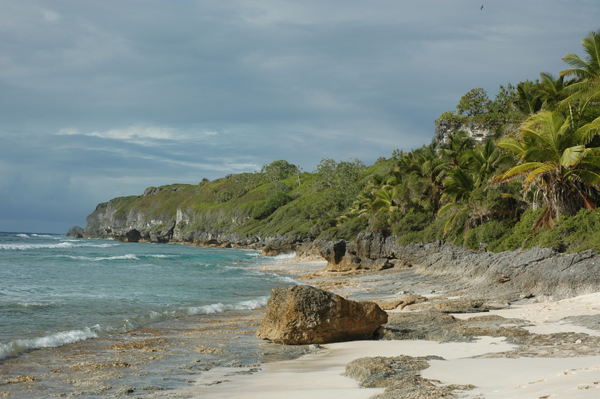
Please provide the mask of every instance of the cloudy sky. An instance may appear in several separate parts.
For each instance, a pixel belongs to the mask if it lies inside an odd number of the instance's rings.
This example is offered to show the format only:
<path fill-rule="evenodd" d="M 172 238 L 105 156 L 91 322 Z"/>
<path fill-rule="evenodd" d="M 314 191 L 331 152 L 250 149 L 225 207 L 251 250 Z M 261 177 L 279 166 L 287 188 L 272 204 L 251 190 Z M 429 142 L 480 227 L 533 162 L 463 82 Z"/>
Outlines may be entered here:
<path fill-rule="evenodd" d="M 500 85 L 536 78 L 540 72 L 558 73 L 565 66 L 560 60 L 568 51 L 583 55 L 580 43 L 587 32 L 599 29 L 600 1 L 492 0 L 263 1 L 165 1 L 0 0 L 0 231 L 65 233 L 74 224 L 85 226 L 85 217 L 100 203 L 117 196 L 141 194 L 146 187 L 174 183 L 197 183 L 204 177 L 212 179 L 231 173 L 257 170 L 276 159 L 285 159 L 310 171 L 323 158 L 347 160 L 354 156 L 369 164 L 399 148 L 407 150 L 431 142 L 435 118 L 456 105 L 461 95 L 475 87 L 484 87 L 492 98 Z"/>

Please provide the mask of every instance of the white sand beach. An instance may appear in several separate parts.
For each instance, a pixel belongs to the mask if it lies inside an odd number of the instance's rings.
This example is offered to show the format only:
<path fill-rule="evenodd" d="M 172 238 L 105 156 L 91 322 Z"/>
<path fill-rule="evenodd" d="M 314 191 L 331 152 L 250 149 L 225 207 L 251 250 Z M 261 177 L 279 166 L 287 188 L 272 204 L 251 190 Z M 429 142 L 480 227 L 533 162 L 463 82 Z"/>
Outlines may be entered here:
<path fill-rule="evenodd" d="M 379 341 L 357 341 L 323 345 L 321 350 L 294 360 L 263 364 L 260 371 L 247 375 L 240 374 L 240 369 L 228 368 L 216 368 L 202 375 L 195 383 L 179 393 L 186 397 L 237 398 L 302 398 L 319 399 L 342 398 L 349 399 L 368 398 L 383 392 L 384 388 L 361 388 L 358 382 L 344 376 L 345 365 L 356 358 L 382 356 L 388 357 L 402 355 L 417 356 L 438 355 L 445 360 L 429 360 L 430 367 L 421 372 L 421 376 L 439 385 L 458 384 L 472 384 L 477 388 L 456 392 L 457 397 L 484 398 L 600 398 L 600 358 L 595 350 L 590 356 L 562 351 L 560 357 L 529 357 L 509 354 L 517 347 L 506 342 L 504 337 L 482 336 L 472 342 L 439 343 L 434 341 L 414 340 Z M 522 303 L 512 304 L 510 308 L 475 314 L 452 314 L 458 319 L 495 315 L 510 319 L 519 319 L 528 322 L 522 326 L 532 334 L 581 333 L 591 336 L 600 336 L 600 330 L 588 328 L 564 321 L 566 317 L 600 314 L 600 292 L 557 301 Z M 322 262 L 292 263 L 276 266 L 278 272 L 288 270 L 312 272 L 323 266 Z M 410 310 L 394 310 L 389 312 L 410 312 Z"/>

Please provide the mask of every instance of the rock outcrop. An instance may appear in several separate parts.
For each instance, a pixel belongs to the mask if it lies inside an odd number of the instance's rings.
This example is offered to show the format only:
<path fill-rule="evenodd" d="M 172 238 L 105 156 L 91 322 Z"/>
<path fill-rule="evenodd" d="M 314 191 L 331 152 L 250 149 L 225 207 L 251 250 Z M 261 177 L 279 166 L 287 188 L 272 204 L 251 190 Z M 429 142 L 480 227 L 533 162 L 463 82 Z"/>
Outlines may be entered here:
<path fill-rule="evenodd" d="M 393 267 L 395 264 L 390 261 L 396 258 L 394 251 L 398 249 L 397 238 L 394 236 L 388 237 L 375 233 L 360 233 L 356 240 L 348 243 L 343 240 L 332 242 L 318 240 L 313 243 L 313 246 L 328 263 L 326 269 L 328 271 L 341 272 L 346 271 L 363 269 L 375 271 L 376 270 L 382 270 Z"/>
<path fill-rule="evenodd" d="M 381 325 L 386 323 L 388 318 L 387 313 L 382 310 L 375 303 L 350 301 L 339 296 L 310 286 L 303 285 L 286 288 L 279 288 L 272 291 L 267 306 L 267 313 L 256 334 L 260 338 L 283 344 L 318 344 L 353 340 L 372 339 L 374 333 Z"/>
<path fill-rule="evenodd" d="M 70 236 L 76 238 L 83 238 L 84 230 L 84 229 L 78 226 L 74 226 L 67 232 L 66 236 Z"/>
<path fill-rule="evenodd" d="M 141 238 L 141 234 L 138 230 L 134 229 L 132 229 L 128 231 L 123 235 L 119 236 L 118 239 L 121 242 L 139 242 Z"/>
<path fill-rule="evenodd" d="M 303 243 L 307 241 L 307 239 L 303 237 L 297 236 L 276 236 L 265 240 L 264 241 L 266 244 L 262 251 L 261 256 L 276 256 L 280 254 L 293 253 L 295 252 L 297 247 Z"/>
<path fill-rule="evenodd" d="M 410 268 L 417 273 L 443 276 L 464 281 L 483 297 L 489 295 L 504 295 L 511 298 L 515 295 L 546 296 L 559 299 L 600 291 L 600 255 L 590 250 L 571 254 L 560 253 L 550 249 L 537 247 L 527 251 L 516 250 L 497 253 L 470 250 L 439 241 L 431 243 L 412 243 L 405 246 L 398 245 L 398 236 L 388 236 L 378 233 L 360 233 L 356 240 L 348 243 L 341 241 L 333 242 L 317 241 L 302 246 L 303 253 L 312 253 L 317 252 L 328 261 L 326 271 L 339 272 L 358 270 L 381 270 L 393 267 Z"/>
<path fill-rule="evenodd" d="M 476 387 L 472 385 L 440 385 L 439 381 L 432 381 L 421 377 L 420 372 L 428 368 L 430 360 L 445 360 L 438 356 L 414 357 L 403 355 L 395 357 L 370 357 L 355 359 L 346 365 L 345 375 L 360 382 L 362 387 L 375 388 L 386 388 L 384 393 L 371 397 L 378 399 L 412 398 L 419 399 L 430 399 L 457 398 L 461 391 L 471 390 Z"/>
<path fill-rule="evenodd" d="M 460 131 L 464 131 L 470 137 L 476 141 L 484 141 L 493 136 L 494 134 L 490 126 L 479 124 L 475 122 L 458 123 L 444 119 L 436 119 L 435 124 L 434 140 L 440 143 L 448 143 L 450 137 L 454 134 Z"/>

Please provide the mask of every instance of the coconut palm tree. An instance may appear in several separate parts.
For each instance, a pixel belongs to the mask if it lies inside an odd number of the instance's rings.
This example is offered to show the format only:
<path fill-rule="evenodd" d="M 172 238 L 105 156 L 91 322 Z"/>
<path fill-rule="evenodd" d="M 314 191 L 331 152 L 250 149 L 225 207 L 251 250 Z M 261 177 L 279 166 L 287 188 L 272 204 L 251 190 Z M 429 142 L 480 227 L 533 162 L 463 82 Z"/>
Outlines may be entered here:
<path fill-rule="evenodd" d="M 475 180 L 473 184 L 477 187 L 486 184 L 499 167 L 508 160 L 507 154 L 502 154 L 494 141 L 490 139 L 484 145 L 468 151 L 463 155 L 462 159 L 472 172 Z"/>
<path fill-rule="evenodd" d="M 565 96 L 563 90 L 567 85 L 564 81 L 564 76 L 560 76 L 556 78 L 551 74 L 546 72 L 540 73 L 541 82 L 537 93 L 542 101 L 543 101 L 541 107 L 548 110 L 556 110 L 561 100 L 563 100 Z"/>
<path fill-rule="evenodd" d="M 382 188 L 374 193 L 376 199 L 373 203 L 373 210 L 376 211 L 383 209 L 388 213 L 392 213 L 398 209 L 398 207 L 395 202 L 395 197 L 397 194 L 397 186 L 384 185 Z"/>
<path fill-rule="evenodd" d="M 522 82 L 517 85 L 517 100 L 515 105 L 523 114 L 528 115 L 533 114 L 539 111 L 542 107 L 543 101 L 538 92 L 538 83 L 527 80 L 524 82 Z"/>
<path fill-rule="evenodd" d="M 587 55 L 584 60 L 575 54 L 570 53 L 564 56 L 562 61 L 574 67 L 561 71 L 560 75 L 565 77 L 572 76 L 576 77 L 579 81 L 575 85 L 576 88 L 580 87 L 584 87 L 586 82 L 596 81 L 600 76 L 600 29 L 595 32 L 590 31 L 582 41 L 582 45 Z"/>
<path fill-rule="evenodd" d="M 444 186 L 444 191 L 440 201 L 447 203 L 440 208 L 437 215 L 441 216 L 451 211 L 452 215 L 448 220 L 444 229 L 444 235 L 453 227 L 460 216 L 469 212 L 470 208 L 469 199 L 471 194 L 476 187 L 475 182 L 471 173 L 463 168 L 458 167 L 449 171 L 443 182 Z M 465 226 L 465 238 L 468 230 L 468 220 Z"/>
<path fill-rule="evenodd" d="M 564 119 L 559 112 L 543 111 L 528 118 L 518 130 L 518 137 L 504 138 L 497 145 L 511 152 L 518 161 L 518 165 L 509 170 L 502 176 L 501 182 L 520 177 L 524 179 L 522 183 L 525 193 L 533 191 L 534 197 L 542 201 L 546 209 L 534 227 L 538 228 L 541 224 L 551 227 L 556 219 L 563 213 L 573 215 L 581 208 L 594 209 L 598 191 L 597 186 L 600 182 L 600 148 L 585 148 L 596 134 L 600 133 L 600 118 L 578 129 L 574 129 L 570 116 Z"/>

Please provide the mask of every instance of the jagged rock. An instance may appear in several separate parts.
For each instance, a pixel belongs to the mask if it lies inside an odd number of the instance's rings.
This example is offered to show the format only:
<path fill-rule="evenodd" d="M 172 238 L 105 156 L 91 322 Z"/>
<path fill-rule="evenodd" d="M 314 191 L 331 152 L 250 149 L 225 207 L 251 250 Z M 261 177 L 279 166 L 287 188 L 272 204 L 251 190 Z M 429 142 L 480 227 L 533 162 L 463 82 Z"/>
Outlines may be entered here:
<path fill-rule="evenodd" d="M 476 141 L 484 141 L 493 136 L 494 133 L 491 126 L 475 123 L 477 122 L 458 123 L 443 119 L 436 119 L 435 124 L 435 128 L 434 139 L 441 143 L 448 143 L 451 136 L 460 131 L 464 131 L 470 137 Z"/>
<path fill-rule="evenodd" d="M 260 256 L 276 256 L 283 253 L 294 253 L 296 247 L 303 239 L 302 237 L 290 236 L 277 236 L 269 238 L 266 242 L 266 246 L 264 247 Z"/>
<path fill-rule="evenodd" d="M 346 253 L 338 264 L 328 264 L 328 265 L 326 270 L 335 271 L 344 271 L 357 270 L 362 268 L 361 259 L 347 252 Z"/>
<path fill-rule="evenodd" d="M 76 238 L 83 238 L 84 230 L 84 229 L 78 226 L 74 226 L 67 232 L 66 236 L 70 236 Z"/>
<path fill-rule="evenodd" d="M 150 241 L 156 243 L 166 243 L 171 240 L 173 236 L 173 232 L 175 225 L 175 220 L 167 225 L 163 230 L 150 232 Z"/>
<path fill-rule="evenodd" d="M 356 359 L 347 364 L 344 375 L 360 382 L 362 387 L 375 388 L 382 388 L 387 387 L 393 384 L 395 380 L 417 375 L 423 370 L 429 367 L 428 360 L 445 360 L 438 356 L 416 357 L 401 355 L 396 357 L 368 357 Z"/>
<path fill-rule="evenodd" d="M 488 307 L 484 305 L 484 300 L 477 300 L 459 299 L 457 300 L 451 300 L 439 303 L 434 304 L 436 309 L 443 313 L 474 313 L 485 312 L 490 311 Z"/>
<path fill-rule="evenodd" d="M 141 234 L 138 230 L 134 229 L 132 229 L 128 231 L 123 235 L 119 236 L 118 239 L 121 242 L 138 242 L 141 238 Z"/>
<path fill-rule="evenodd" d="M 407 306 L 414 304 L 422 303 L 428 301 L 426 297 L 419 295 L 409 295 L 395 300 L 381 301 L 373 301 L 376 303 L 384 310 L 392 310 L 398 308 L 403 309 Z"/>
<path fill-rule="evenodd" d="M 318 246 L 314 244 L 314 242 L 309 239 L 305 239 L 304 241 L 296 246 L 296 258 L 301 259 L 325 259 L 321 255 Z"/>
<path fill-rule="evenodd" d="M 387 313 L 371 302 L 362 302 L 350 301 L 332 293 L 327 292 L 314 287 L 302 285 L 288 288 L 280 288 L 272 290 L 267 306 L 267 312 L 256 334 L 260 338 L 283 344 L 316 344 L 364 339 L 372 339 L 374 332 L 383 324 L 387 322 Z"/>
<path fill-rule="evenodd" d="M 440 386 L 420 376 L 420 372 L 429 367 L 429 360 L 445 360 L 441 357 L 437 356 L 415 357 L 403 355 L 395 357 L 370 357 L 355 359 L 346 365 L 345 375 L 360 382 L 362 387 L 375 388 L 386 388 L 385 392 L 372 398 L 384 399 L 407 398 L 417 399 L 446 398 L 455 398 L 454 391 L 461 391 L 474 389 L 474 385 L 452 385 Z"/>
<path fill-rule="evenodd" d="M 154 195 L 161 191 L 161 189 L 156 187 L 148 187 L 144 192 L 143 196 Z"/>
<path fill-rule="evenodd" d="M 328 241 L 315 241 L 315 245 L 317 245 L 320 253 L 323 258 L 328 261 L 327 270 L 334 267 L 340 263 L 346 251 L 346 242 L 343 240 L 339 240 L 334 242 Z"/>

